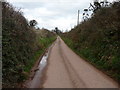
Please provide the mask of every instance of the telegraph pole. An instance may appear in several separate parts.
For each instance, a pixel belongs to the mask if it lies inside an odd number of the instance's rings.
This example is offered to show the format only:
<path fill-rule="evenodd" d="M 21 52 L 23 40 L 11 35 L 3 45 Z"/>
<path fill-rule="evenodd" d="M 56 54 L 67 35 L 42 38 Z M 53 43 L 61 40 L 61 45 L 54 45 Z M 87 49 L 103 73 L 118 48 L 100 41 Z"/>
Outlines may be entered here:
<path fill-rule="evenodd" d="M 80 10 L 78 10 L 78 16 L 77 21 L 77 25 L 79 25 L 79 14 Z"/>

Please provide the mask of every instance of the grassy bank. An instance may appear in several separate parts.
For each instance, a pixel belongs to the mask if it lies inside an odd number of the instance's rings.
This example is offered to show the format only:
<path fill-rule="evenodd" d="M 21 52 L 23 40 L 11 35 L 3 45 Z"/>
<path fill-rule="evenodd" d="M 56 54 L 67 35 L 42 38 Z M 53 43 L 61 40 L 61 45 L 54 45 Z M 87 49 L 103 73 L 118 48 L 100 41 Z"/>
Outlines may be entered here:
<path fill-rule="evenodd" d="M 24 67 L 24 71 L 26 72 L 30 72 L 31 69 L 36 61 L 36 60 L 40 59 L 39 58 L 51 44 L 55 41 L 56 37 L 57 36 L 52 36 L 54 37 L 46 38 L 48 37 L 40 38 L 38 39 L 39 43 L 39 45 L 40 43 L 42 48 L 36 51 L 33 56 L 30 60 L 28 65 Z"/>
<path fill-rule="evenodd" d="M 33 65 L 39 57 L 44 51 L 55 39 L 55 34 L 45 29 L 43 30 L 34 30 L 34 28 L 30 26 L 29 27 L 29 23 L 27 20 L 23 15 L 23 14 L 19 9 L 15 8 L 10 4 L 6 2 L 2 2 L 2 16 L 3 14 L 2 21 L 3 21 L 2 24 L 2 61 L 2 82 L 3 88 L 13 88 L 18 87 L 18 83 L 20 83 L 24 81 L 27 77 L 28 73 Z"/>
<path fill-rule="evenodd" d="M 93 15 L 91 18 L 85 21 L 81 22 L 82 23 L 71 30 L 72 31 L 62 34 L 61 36 L 67 45 L 71 48 L 79 55 L 83 57 L 88 61 L 106 73 L 111 77 L 113 77 L 116 81 L 120 82 L 120 36 L 120 16 L 119 18 L 120 12 L 120 2 L 115 2 L 109 7 L 104 7 L 99 10 L 95 13 Z"/>
<path fill-rule="evenodd" d="M 120 83 L 120 77 L 119 68 L 120 62 L 119 64 L 120 57 L 116 55 L 113 56 L 111 60 L 112 60 L 112 62 L 108 62 L 103 58 L 104 59 L 101 58 L 100 60 L 100 56 L 98 59 L 98 56 L 94 54 L 95 52 L 96 51 L 92 48 L 88 48 L 90 47 L 80 49 L 76 49 L 74 45 L 75 45 L 74 41 L 70 40 L 72 39 L 62 37 L 62 38 L 69 47 L 77 54 L 85 60 L 86 60 L 96 67 L 97 68 L 101 70 L 109 76 L 113 78 Z M 107 52 L 109 53 L 109 51 L 104 52 L 101 51 L 102 55 L 102 56 L 107 58 Z M 97 53 L 98 55 L 100 54 L 98 53 Z"/>

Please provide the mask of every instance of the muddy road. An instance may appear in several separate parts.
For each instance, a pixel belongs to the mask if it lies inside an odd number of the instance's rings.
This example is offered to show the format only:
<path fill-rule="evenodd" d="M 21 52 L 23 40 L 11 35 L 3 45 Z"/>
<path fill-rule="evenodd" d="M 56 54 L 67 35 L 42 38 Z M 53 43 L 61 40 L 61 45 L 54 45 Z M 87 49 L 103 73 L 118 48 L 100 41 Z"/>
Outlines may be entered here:
<path fill-rule="evenodd" d="M 84 60 L 74 53 L 63 41 L 60 37 L 58 37 L 54 44 L 49 52 L 48 60 L 47 61 L 47 65 L 44 70 L 44 74 L 43 72 L 42 75 L 41 79 L 37 78 L 39 79 L 34 80 L 34 83 L 31 83 L 31 86 L 35 88 L 35 87 L 38 88 L 40 87 L 45 88 L 118 88 L 118 84 L 112 79 L 100 71 Z M 40 85 L 39 81 L 40 79 L 42 83 Z"/>

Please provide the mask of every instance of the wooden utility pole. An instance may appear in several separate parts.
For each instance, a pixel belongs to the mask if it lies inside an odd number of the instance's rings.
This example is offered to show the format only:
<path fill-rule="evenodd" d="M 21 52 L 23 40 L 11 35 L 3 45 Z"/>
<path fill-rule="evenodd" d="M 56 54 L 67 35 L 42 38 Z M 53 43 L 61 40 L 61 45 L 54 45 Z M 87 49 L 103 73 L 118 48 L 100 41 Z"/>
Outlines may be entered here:
<path fill-rule="evenodd" d="M 77 21 L 77 25 L 79 25 L 79 13 L 80 11 L 78 9 L 78 16 Z"/>

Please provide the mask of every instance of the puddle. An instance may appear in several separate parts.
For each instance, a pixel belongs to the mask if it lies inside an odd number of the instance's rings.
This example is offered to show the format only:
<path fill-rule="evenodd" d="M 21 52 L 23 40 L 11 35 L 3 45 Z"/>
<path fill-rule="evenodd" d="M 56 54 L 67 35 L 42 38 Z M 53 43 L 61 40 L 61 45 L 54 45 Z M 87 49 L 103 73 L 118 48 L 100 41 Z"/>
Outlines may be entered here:
<path fill-rule="evenodd" d="M 46 52 L 40 61 L 36 69 L 35 71 L 34 69 L 35 73 L 35 74 L 32 80 L 30 80 L 26 81 L 25 86 L 27 88 L 32 88 L 30 89 L 34 88 L 32 89 L 36 88 L 40 88 L 40 86 L 42 83 L 42 78 L 41 80 L 43 73 L 43 72 L 46 66 L 47 66 L 49 53 L 50 53 L 50 49 L 54 46 L 55 43 L 54 43 L 48 48 L 48 52 L 47 50 Z"/>
<path fill-rule="evenodd" d="M 47 64 L 48 54 L 49 56 L 49 50 L 48 53 L 47 51 L 45 55 L 44 55 L 39 63 L 37 70 L 36 70 L 34 78 L 28 83 L 28 87 L 31 88 L 39 88 L 41 83 L 41 79 L 40 81 L 42 74 L 42 73 Z"/>
<path fill-rule="evenodd" d="M 40 72 L 41 71 L 42 71 L 47 64 L 48 53 L 46 53 L 42 58 L 40 62 L 38 67 Z"/>

